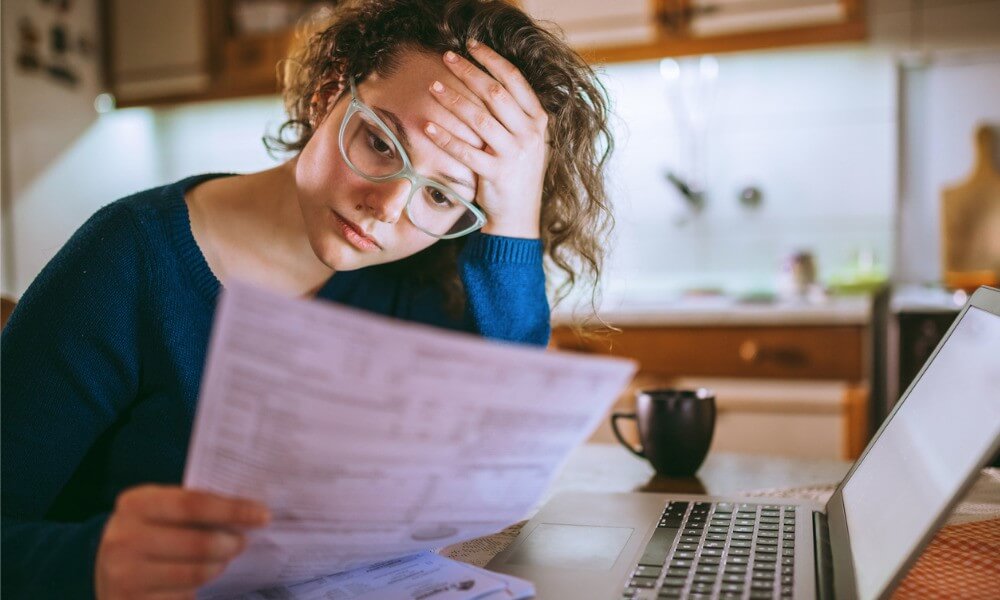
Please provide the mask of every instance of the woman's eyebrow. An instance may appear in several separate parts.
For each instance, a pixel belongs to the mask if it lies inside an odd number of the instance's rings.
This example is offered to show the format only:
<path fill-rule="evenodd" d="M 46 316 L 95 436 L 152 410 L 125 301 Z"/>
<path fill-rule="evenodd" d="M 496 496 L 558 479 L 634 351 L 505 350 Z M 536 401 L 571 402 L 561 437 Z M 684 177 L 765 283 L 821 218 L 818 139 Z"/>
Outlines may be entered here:
<path fill-rule="evenodd" d="M 381 116 L 393 130 L 396 135 L 400 140 L 407 152 L 412 153 L 412 149 L 407 130 L 397 115 L 390 110 L 374 106 L 370 107 Z M 447 174 L 438 172 L 440 177 L 458 185 L 464 186 L 474 191 L 477 187 L 469 180 L 457 178 Z"/>

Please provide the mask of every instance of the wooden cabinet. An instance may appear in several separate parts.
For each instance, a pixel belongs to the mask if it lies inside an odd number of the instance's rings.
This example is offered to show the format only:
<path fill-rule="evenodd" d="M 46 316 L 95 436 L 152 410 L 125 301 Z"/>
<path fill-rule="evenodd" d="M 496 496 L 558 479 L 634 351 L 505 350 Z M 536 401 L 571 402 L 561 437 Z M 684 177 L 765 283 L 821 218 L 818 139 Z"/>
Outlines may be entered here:
<path fill-rule="evenodd" d="M 607 337 L 584 338 L 567 328 L 556 328 L 553 333 L 554 344 L 562 348 L 628 357 L 640 361 L 640 373 L 665 377 L 697 375 L 761 378 L 802 379 L 833 379 L 860 380 L 863 372 L 862 344 L 864 329 L 854 326 L 761 326 L 673 327 L 630 327 Z"/>
<path fill-rule="evenodd" d="M 606 336 L 583 337 L 567 326 L 554 327 L 552 345 L 561 349 L 631 358 L 639 362 L 639 372 L 632 385 L 616 404 L 615 410 L 632 410 L 635 390 L 652 387 L 709 387 L 716 391 L 718 413 L 712 450 L 771 454 L 815 458 L 856 459 L 869 439 L 868 332 L 864 325 L 827 325 L 673 326 L 632 326 Z M 597 441 L 612 441 L 610 430 L 605 424 L 594 436 Z"/>
<path fill-rule="evenodd" d="M 269 0 L 258 4 L 240 0 L 103 0 L 107 82 L 120 107 L 162 104 L 279 93 L 278 71 L 281 61 L 290 54 L 296 35 L 296 25 L 307 14 L 331 3 L 312 0 Z M 271 9 L 271 20 L 249 19 L 254 10 L 259 15 L 265 7 Z M 273 9 L 287 7 L 284 13 Z"/>
<path fill-rule="evenodd" d="M 211 86 L 211 80 L 206 10 L 203 0 L 106 0 L 102 9 L 104 14 L 106 75 L 120 105 L 138 104 L 165 97 L 182 96 L 196 96 L 207 93 Z"/>
<path fill-rule="evenodd" d="M 588 59 L 595 62 L 613 62 L 813 44 L 863 40 L 866 32 L 862 0 L 818 0 L 808 3 L 774 0 L 621 0 L 609 3 L 598 0 L 567 2 L 560 0 L 521 0 L 520 4 L 532 16 L 551 23 L 564 32 L 568 41 Z"/>
<path fill-rule="evenodd" d="M 295 16 L 340 0 L 102 0 L 107 81 L 120 106 L 160 104 L 274 93 L 278 91 L 277 67 L 292 46 Z M 803 9 L 791 0 L 577 0 L 515 0 L 524 10 L 564 32 L 569 42 L 587 59 L 596 62 L 616 62 L 672 56 L 722 52 L 863 39 L 865 31 L 861 0 L 816 0 Z M 279 11 L 286 5 L 287 25 L 248 28 L 247 11 L 269 8 Z"/>

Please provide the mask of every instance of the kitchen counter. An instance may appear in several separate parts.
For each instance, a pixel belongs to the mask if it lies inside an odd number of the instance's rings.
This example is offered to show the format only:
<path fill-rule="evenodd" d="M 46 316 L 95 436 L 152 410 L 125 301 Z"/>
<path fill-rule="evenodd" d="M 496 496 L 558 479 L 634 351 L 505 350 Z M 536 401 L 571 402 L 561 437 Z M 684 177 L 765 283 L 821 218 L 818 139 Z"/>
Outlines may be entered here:
<path fill-rule="evenodd" d="M 892 293 L 890 309 L 893 314 L 914 313 L 955 313 L 962 309 L 969 295 L 961 291 L 950 291 L 939 287 L 911 285 L 902 285 L 895 288 Z"/>
<path fill-rule="evenodd" d="M 871 318 L 871 296 L 832 297 L 817 301 L 777 301 L 760 303 L 743 301 L 731 296 L 720 295 L 707 297 L 607 297 L 602 303 L 599 315 L 612 326 L 728 326 L 867 325 Z M 553 313 L 553 325 L 568 325 L 588 314 L 586 310 L 576 310 L 576 319 L 570 310 L 560 306 Z"/>

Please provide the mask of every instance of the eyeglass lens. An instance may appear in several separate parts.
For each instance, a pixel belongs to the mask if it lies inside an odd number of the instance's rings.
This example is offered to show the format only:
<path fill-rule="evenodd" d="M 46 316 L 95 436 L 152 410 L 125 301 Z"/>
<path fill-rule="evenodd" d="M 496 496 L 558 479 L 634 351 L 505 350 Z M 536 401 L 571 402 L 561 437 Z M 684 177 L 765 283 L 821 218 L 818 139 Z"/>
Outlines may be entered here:
<path fill-rule="evenodd" d="M 383 127 L 361 111 L 357 111 L 350 117 L 344 133 L 343 148 L 348 160 L 355 169 L 368 177 L 384 177 L 396 174 L 403 170 L 404 165 L 401 153 Z M 464 231 L 476 224 L 477 216 L 444 185 L 423 185 L 413 193 L 407 209 L 410 220 L 418 227 L 434 235 L 447 235 Z"/>

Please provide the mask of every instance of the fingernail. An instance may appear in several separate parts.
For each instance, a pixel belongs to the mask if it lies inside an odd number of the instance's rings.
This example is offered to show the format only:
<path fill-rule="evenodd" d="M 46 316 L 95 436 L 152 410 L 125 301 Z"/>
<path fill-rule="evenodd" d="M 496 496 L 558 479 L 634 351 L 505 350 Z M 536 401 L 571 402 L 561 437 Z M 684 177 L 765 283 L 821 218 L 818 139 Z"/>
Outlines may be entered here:
<path fill-rule="evenodd" d="M 467 42 L 467 46 L 469 49 L 473 49 L 478 48 L 479 44 L 479 42 L 475 39 L 469 39 Z"/>
<path fill-rule="evenodd" d="M 449 62 L 454 63 L 458 61 L 458 55 L 451 51 L 447 51 L 444 56 L 445 60 Z"/>
<path fill-rule="evenodd" d="M 425 131 L 430 135 L 435 135 L 439 132 L 438 131 L 435 125 L 431 123 L 428 123 L 425 127 Z"/>
<path fill-rule="evenodd" d="M 442 83 L 438 81 L 434 81 L 431 86 L 431 89 L 435 92 L 439 93 L 443 92 L 445 88 L 444 87 Z"/>

